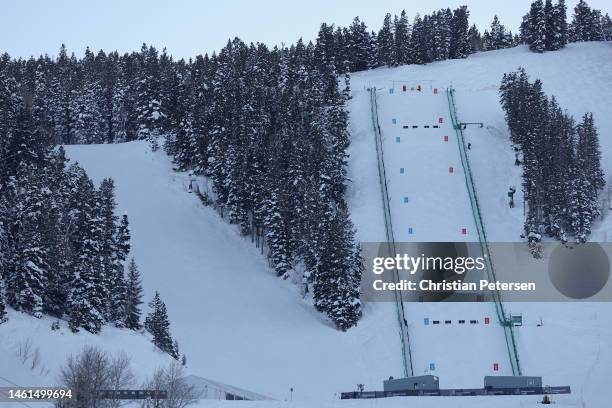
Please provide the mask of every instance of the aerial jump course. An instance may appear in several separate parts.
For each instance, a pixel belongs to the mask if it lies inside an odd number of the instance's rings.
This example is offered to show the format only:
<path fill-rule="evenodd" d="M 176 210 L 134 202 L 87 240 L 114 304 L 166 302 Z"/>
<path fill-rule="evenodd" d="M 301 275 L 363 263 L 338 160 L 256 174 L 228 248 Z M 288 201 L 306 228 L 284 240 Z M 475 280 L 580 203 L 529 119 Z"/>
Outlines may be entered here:
<path fill-rule="evenodd" d="M 469 125 L 483 126 L 483 123 L 462 123 L 458 120 L 452 88 L 435 87 L 433 81 L 418 81 L 393 81 L 393 86 L 386 92 L 381 93 L 382 105 L 376 87 L 369 88 L 373 131 L 375 139 L 387 242 L 388 256 L 396 254 L 397 242 L 406 241 L 434 242 L 439 241 L 477 241 L 486 262 L 486 279 L 496 282 L 495 274 L 467 153 L 470 147 L 466 145 L 462 130 Z M 487 358 L 493 359 L 493 364 L 478 362 L 468 370 L 497 375 L 485 378 L 485 386 L 481 389 L 421 389 L 410 387 L 399 390 L 389 390 L 343 394 L 342 398 L 373 398 L 402 395 L 482 395 L 570 393 L 569 387 L 542 387 L 540 377 L 523 377 L 512 319 L 506 315 L 499 291 L 493 289 L 490 294 L 494 304 L 490 311 L 503 331 L 490 331 Z M 423 377 L 439 378 L 429 373 L 440 369 L 430 358 L 440 359 L 443 367 L 446 355 L 438 355 L 428 336 L 417 322 L 426 319 L 419 304 L 406 303 L 399 290 L 395 296 L 398 330 L 401 342 L 404 371 L 404 384 L 420 384 L 414 380 Z M 469 344 L 473 334 L 463 346 L 466 361 L 472 362 L 481 351 L 476 344 Z M 483 315 L 491 307 L 484 303 L 475 303 L 471 315 Z M 453 313 L 444 303 L 435 304 L 438 314 Z M 446 329 L 476 327 L 472 325 L 449 325 Z M 455 136 L 457 149 L 452 149 L 451 136 Z M 393 276 L 399 282 L 399 275 L 396 269 Z M 453 362 L 447 360 L 446 371 Z M 493 323 L 485 327 L 498 327 Z M 385 136 L 392 132 L 391 139 Z M 457 332 L 444 336 L 449 337 Z"/>

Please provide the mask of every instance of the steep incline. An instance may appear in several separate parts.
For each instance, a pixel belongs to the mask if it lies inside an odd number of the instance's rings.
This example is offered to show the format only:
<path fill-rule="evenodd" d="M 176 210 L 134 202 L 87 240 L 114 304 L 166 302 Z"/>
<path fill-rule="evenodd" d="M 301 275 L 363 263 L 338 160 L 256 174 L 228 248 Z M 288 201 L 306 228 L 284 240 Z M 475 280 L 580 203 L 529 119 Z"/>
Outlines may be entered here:
<path fill-rule="evenodd" d="M 394 315 L 390 304 L 374 304 L 366 306 L 365 317 L 358 327 L 345 334 L 335 330 L 300 295 L 294 284 L 276 278 L 255 246 L 219 217 L 212 209 L 204 207 L 195 196 L 184 190 L 186 175 L 172 172 L 170 159 L 162 152 L 151 152 L 146 142 L 134 142 L 120 145 L 67 146 L 68 157 L 82 164 L 96 183 L 108 175 L 115 180 L 119 213 L 127 210 L 131 222 L 133 241 L 133 254 L 142 271 L 147 300 L 157 288 L 168 307 L 174 336 L 179 340 L 181 352 L 186 353 L 190 371 L 194 374 L 280 399 L 289 397 L 289 388 L 294 387 L 293 399 L 316 398 L 330 398 L 337 392 L 354 389 L 356 383 L 365 383 L 368 388 L 380 387 L 380 380 L 401 369 L 401 361 L 396 360 L 394 352 L 399 349 Z"/>
<path fill-rule="evenodd" d="M 522 197 L 515 197 L 517 207 L 509 209 L 505 193 L 510 185 L 520 186 L 520 168 L 514 166 L 514 153 L 511 148 L 503 114 L 498 102 L 498 87 L 503 74 L 522 65 L 532 77 L 542 79 L 547 94 L 556 96 L 559 103 L 577 118 L 587 111 L 592 111 L 601 136 L 602 163 L 608 176 L 612 174 L 612 120 L 609 112 L 612 101 L 612 46 L 608 43 L 569 44 L 564 50 L 542 54 L 530 53 L 525 47 L 475 54 L 464 60 L 445 61 L 424 66 L 406 66 L 390 69 L 384 68 L 352 75 L 353 106 L 366 102 L 368 87 L 376 86 L 381 89 L 381 107 L 387 113 L 388 130 L 383 129 L 392 152 L 399 150 L 404 140 L 396 144 L 391 118 L 413 121 L 415 113 L 419 122 L 429 102 L 422 99 L 410 104 L 415 112 L 406 109 L 404 103 L 388 106 L 384 100 L 398 99 L 397 94 L 389 95 L 388 90 L 396 82 L 403 99 L 412 97 L 402 93 L 401 82 L 417 84 L 421 78 L 429 78 L 442 85 L 452 84 L 455 89 L 458 115 L 465 122 L 485 122 L 483 129 L 469 128 L 465 131 L 466 142 L 473 144 L 469 156 L 487 235 L 490 241 L 518 241 L 522 226 Z M 507 311 L 523 314 L 524 324 L 516 333 L 523 375 L 543 375 L 547 384 L 570 384 L 575 394 L 560 399 L 576 406 L 604 406 L 612 396 L 606 382 L 612 375 L 612 349 L 603 345 L 612 343 L 612 308 L 610 304 L 563 304 L 522 303 L 507 305 Z M 491 357 L 502 356 L 502 350 L 490 357 L 489 343 L 500 343 L 492 340 L 490 331 L 501 332 L 498 327 L 479 324 L 459 333 L 454 326 L 455 319 L 470 319 L 473 314 L 463 305 L 457 305 L 448 311 L 444 305 L 409 304 L 406 309 L 414 316 L 411 335 L 415 364 L 423 370 L 433 361 L 444 386 L 481 385 L 481 376 L 491 372 Z M 443 176 L 452 179 L 447 172 L 449 164 L 440 164 L 435 175 L 426 181 L 418 178 L 402 185 L 420 187 L 419 194 L 402 190 L 395 194 L 396 207 L 407 219 L 396 239 L 400 241 L 408 236 L 405 227 L 413 226 L 413 240 L 421 240 L 419 234 L 436 241 L 447 239 L 456 240 L 457 224 L 463 221 L 454 218 L 459 214 L 466 214 L 467 195 L 445 194 L 458 186 L 439 187 Z M 442 134 L 429 138 L 423 136 L 419 143 L 398 154 L 394 177 L 404 182 L 415 173 L 399 174 L 399 167 L 406 166 L 407 158 L 417 158 L 421 168 L 433 169 L 441 159 L 448 163 L 454 158 L 441 156 L 440 139 Z M 609 242 L 612 235 L 612 217 L 596 223 L 592 239 Z M 359 230 L 367 230 L 372 224 L 362 207 L 354 217 Z M 451 327 L 440 325 L 424 327 L 422 319 L 425 315 L 437 320 L 453 319 Z M 372 128 L 363 113 L 351 112 L 351 120 L 362 129 Z M 451 222 L 439 226 L 440 235 L 424 226 L 436 224 L 442 216 Z M 363 167 L 364 151 L 358 150 L 359 159 L 353 160 L 352 167 Z M 483 349 L 482 361 L 473 362 L 474 355 L 468 352 L 479 348 Z M 414 205 L 416 199 L 425 203 L 412 213 L 405 210 Z M 443 362 L 455 367 L 448 372 L 438 369 Z M 439 105 L 434 112 L 448 113 L 447 107 Z M 383 213 L 379 204 L 371 207 L 371 212 Z M 452 353 L 445 350 L 446 343 L 451 343 Z M 409 194 L 409 203 L 403 203 L 403 197 Z M 483 313 L 473 318 L 482 319 Z M 447 209 L 445 214 L 437 209 Z M 465 347 L 469 354 L 462 354 Z"/>
<path fill-rule="evenodd" d="M 479 242 L 465 181 L 455 133 L 450 120 L 445 90 L 437 82 L 421 81 L 397 81 L 388 88 L 377 91 L 394 231 L 397 241 L 432 242 L 456 241 Z M 484 374 L 513 374 L 505 348 L 503 333 L 494 323 L 495 310 L 492 304 L 425 304 L 405 303 L 415 376 L 430 373 L 439 375 L 445 387 L 466 387 L 481 382 Z M 425 319 L 440 321 L 443 327 L 425 324 Z M 461 371 L 455 370 L 459 363 L 465 368 Z M 479 324 L 469 324 L 474 319 Z M 489 318 L 489 324 L 485 324 L 485 318 Z"/>

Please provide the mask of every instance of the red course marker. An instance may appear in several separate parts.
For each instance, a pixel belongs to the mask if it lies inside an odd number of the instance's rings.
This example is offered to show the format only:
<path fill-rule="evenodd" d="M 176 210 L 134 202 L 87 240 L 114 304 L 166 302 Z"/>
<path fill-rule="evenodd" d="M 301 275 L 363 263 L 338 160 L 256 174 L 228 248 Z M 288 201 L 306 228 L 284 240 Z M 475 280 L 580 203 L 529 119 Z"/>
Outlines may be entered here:
<path fill-rule="evenodd" d="M 494 363 L 493 366 L 493 370 L 495 371 L 499 371 L 499 367 L 498 363 Z"/>
<path fill-rule="evenodd" d="M 454 172 L 454 168 L 452 167 L 453 166 L 449 167 L 449 173 L 453 173 Z"/>
<path fill-rule="evenodd" d="M 448 142 L 449 138 L 448 140 L 448 136 L 444 136 L 444 142 Z"/>

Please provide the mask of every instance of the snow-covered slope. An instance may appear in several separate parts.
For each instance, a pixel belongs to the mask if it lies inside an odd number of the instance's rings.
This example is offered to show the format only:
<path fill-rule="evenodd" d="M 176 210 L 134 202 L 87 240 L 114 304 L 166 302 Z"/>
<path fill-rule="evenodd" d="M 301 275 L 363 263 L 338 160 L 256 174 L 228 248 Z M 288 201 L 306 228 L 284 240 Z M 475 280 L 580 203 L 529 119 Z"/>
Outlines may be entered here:
<path fill-rule="evenodd" d="M 151 373 L 158 367 L 167 365 L 172 361 L 170 357 L 156 350 L 148 338 L 141 334 L 130 331 L 108 327 L 99 335 L 93 335 L 85 331 L 74 334 L 69 330 L 66 322 L 60 322 L 60 330 L 52 331 L 51 326 L 55 319 L 45 317 L 37 319 L 9 309 L 9 320 L 0 326 L 0 387 L 8 387 L 16 385 L 24 387 L 46 387 L 57 385 L 59 370 L 65 364 L 67 356 L 77 354 L 85 346 L 97 346 L 113 357 L 124 351 L 131 359 L 133 372 L 138 378 L 143 380 L 150 377 Z"/>
<path fill-rule="evenodd" d="M 367 142 L 363 133 L 371 128 L 369 112 L 362 106 L 369 103 L 366 88 L 379 87 L 381 125 L 384 141 L 392 208 L 397 240 L 416 241 L 464 240 L 457 232 L 463 223 L 469 230 L 473 220 L 466 209 L 465 194 L 458 190 L 462 182 L 454 185 L 448 167 L 459 168 L 457 147 L 452 130 L 423 128 L 425 124 L 433 125 L 440 115 L 447 122 L 448 109 L 434 103 L 433 88 L 453 85 L 456 90 L 457 109 L 460 121 L 485 123 L 483 129 L 468 128 L 465 135 L 472 146 L 469 154 L 488 237 L 492 241 L 518 241 L 522 226 L 522 197 L 518 197 L 516 208 L 509 210 L 505 193 L 510 185 L 520 186 L 520 169 L 516 167 L 502 111 L 499 105 L 497 91 L 502 74 L 523 65 L 533 79 L 541 78 L 547 95 L 555 95 L 561 105 L 577 118 L 587 111 L 592 111 L 600 132 L 604 168 L 608 175 L 612 174 L 612 119 L 609 114 L 612 104 L 612 44 L 608 43 L 569 44 L 563 51 L 540 54 L 531 53 L 524 47 L 477 54 L 461 61 L 446 61 L 424 66 L 407 66 L 355 74 L 352 78 L 353 99 L 351 116 L 354 138 L 353 172 L 364 172 L 360 159 L 368 152 L 375 156 L 374 141 Z M 513 313 L 523 313 L 525 325 L 517 331 L 519 352 L 524 375 L 543 375 L 546 384 L 570 384 L 575 393 L 559 399 L 580 406 L 603 407 L 612 395 L 607 384 L 612 377 L 612 309 L 611 304 L 535 304 L 522 303 L 506 305 Z M 486 313 L 482 305 L 406 304 L 412 329 L 414 359 L 422 374 L 428 362 L 435 362 L 442 387 L 466 386 L 465 381 L 473 385 L 474 378 L 492 374 L 492 363 L 499 357 L 499 328 L 492 328 L 489 335 L 481 325 L 461 327 L 455 324 L 433 328 L 423 326 L 423 317 L 455 319 L 464 316 L 482 319 Z M 367 208 L 353 204 L 353 218 L 359 229 L 370 228 Z M 609 242 L 610 221 L 609 217 L 597 225 L 592 239 Z M 361 200 L 359 191 L 373 187 L 359 184 L 365 177 L 354 177 L 353 202 Z M 419 125 L 419 129 L 402 129 L 404 124 Z M 450 140 L 448 147 L 440 138 L 447 134 Z M 423 92 L 409 90 L 420 83 Z M 413 226 L 413 234 L 406 234 L 408 226 Z M 378 203 L 371 211 L 382 211 Z M 405 167 L 405 174 L 400 174 L 399 167 Z M 540 317 L 545 324 L 539 328 Z"/>
<path fill-rule="evenodd" d="M 475 173 L 477 187 L 487 226 L 487 235 L 491 241 L 518 241 L 522 227 L 522 197 L 520 193 L 520 170 L 514 164 L 514 153 L 510 148 L 504 116 L 499 102 L 498 89 L 503 74 L 515 70 L 521 65 L 533 79 L 542 79 L 546 95 L 557 97 L 558 103 L 578 120 L 585 112 L 593 112 L 596 125 L 599 129 L 602 152 L 602 164 L 608 177 L 612 176 L 612 68 L 612 43 L 608 42 L 570 43 L 564 50 L 539 54 L 529 52 L 526 45 L 504 50 L 477 53 L 464 60 L 450 60 L 422 66 L 412 65 L 389 69 L 385 68 L 352 75 L 352 86 L 355 95 L 371 85 L 387 89 L 396 81 L 397 92 L 401 92 L 401 85 L 421 83 L 425 88 L 429 88 L 428 80 L 444 86 L 451 85 L 456 89 L 457 111 L 462 122 L 484 122 L 485 128 L 468 127 L 465 133 L 467 141 L 471 142 L 470 161 Z M 592 240 L 611 241 L 612 224 L 609 217 L 605 224 L 596 225 Z M 512 210 L 508 209 L 506 193 L 511 185 L 517 186 L 519 191 L 515 196 L 516 208 Z M 368 122 L 370 116 L 362 115 L 357 119 L 353 114 L 352 119 Z M 370 125 L 360 122 L 359 127 Z"/>
<path fill-rule="evenodd" d="M 338 332 L 310 305 L 303 301 L 295 285 L 276 277 L 257 248 L 246 238 L 240 236 L 237 229 L 223 221 L 213 209 L 204 207 L 195 195 L 186 192 L 187 175 L 172 172 L 170 160 L 162 151 L 152 152 L 144 141 L 125 144 L 66 146 L 68 156 L 83 166 L 97 184 L 106 176 L 115 179 L 118 212 L 127 211 L 130 218 L 134 258 L 142 271 L 146 298 L 150 300 L 155 290 L 159 290 L 168 307 L 173 333 L 180 343 L 180 351 L 186 353 L 190 373 L 279 399 L 288 398 L 290 387 L 294 388 L 294 399 L 315 398 L 333 398 L 335 392 L 354 389 L 356 383 L 365 383 L 368 388 L 380 387 L 381 378 L 401 373 L 401 363 L 396 354 L 400 349 L 393 306 L 388 304 L 367 305 L 365 317 L 356 328 L 346 333 Z"/>
<path fill-rule="evenodd" d="M 383 378 L 402 375 L 401 353 L 394 304 L 366 303 L 363 321 L 347 333 L 339 333 L 303 300 L 293 283 L 276 278 L 255 246 L 186 191 L 187 175 L 173 172 L 170 160 L 161 152 L 151 152 L 146 143 L 136 142 L 118 145 L 67 146 L 68 157 L 82 164 L 94 181 L 113 176 L 117 190 L 118 214 L 127 211 L 131 220 L 134 256 L 142 272 L 147 301 L 157 289 L 167 304 L 174 334 L 187 356 L 189 373 L 279 399 L 289 399 L 289 388 L 294 387 L 292 406 L 390 407 L 411 405 L 424 407 L 537 406 L 537 397 L 396 398 L 376 401 L 333 401 L 337 393 L 354 389 L 361 382 L 369 389 L 380 389 Z M 460 173 L 448 174 L 448 166 L 460 171 L 454 136 L 448 128 L 431 129 L 431 136 L 407 130 L 397 145 L 391 121 L 431 123 L 441 116 L 448 122 L 443 94 L 426 100 L 401 94 L 401 83 L 414 84 L 426 78 L 443 87 L 454 84 L 460 120 L 485 122 L 483 130 L 469 128 L 465 135 L 472 144 L 470 156 L 488 235 L 492 241 L 517 241 L 522 222 L 522 202 L 519 196 L 516 209 L 508 209 L 505 194 L 509 185 L 520 185 L 520 169 L 515 167 L 502 112 L 496 96 L 501 75 L 521 65 L 534 77 L 542 78 L 545 91 L 577 117 L 586 111 L 593 111 L 600 130 L 604 169 L 612 175 L 612 43 L 572 44 L 562 51 L 539 54 L 530 53 L 523 47 L 473 55 L 464 60 L 359 73 L 352 76 L 351 136 L 348 201 L 360 241 L 384 241 L 385 233 L 367 86 L 381 87 L 381 119 L 389 161 L 393 217 L 397 220 L 398 240 L 462 240 L 461 227 L 472 228 Z M 612 308 L 609 304 L 509 304 L 511 311 L 524 313 L 525 325 L 516 332 L 524 374 L 543 375 L 547 384 L 572 386 L 573 395 L 556 397 L 557 406 L 606 407 L 612 394 L 608 384 L 612 376 Z M 124 349 L 133 356 L 135 370 L 141 377 L 165 360 L 142 335 L 107 327 L 101 336 L 73 335 L 64 327 L 56 333 L 49 330 L 51 319 L 36 320 L 11 311 L 10 321 L 0 327 L 0 375 L 25 385 L 50 384 L 65 357 L 83 344 L 98 344 L 112 351 Z M 491 374 L 493 360 L 505 358 L 499 344 L 500 329 L 492 325 L 423 327 L 423 317 L 481 319 L 490 314 L 486 305 L 407 304 L 417 374 L 422 374 L 433 361 L 443 387 L 481 387 L 482 375 Z M 29 338 L 40 350 L 48 375 L 33 371 L 16 356 L 19 343 Z M 609 220 L 599 224 L 593 239 L 607 240 L 610 229 Z M 263 401 L 248 403 L 254 407 L 282 407 L 289 403 Z M 206 406 L 232 407 L 245 402 L 206 402 Z M 398 95 L 387 94 L 394 81 Z M 446 146 L 442 138 L 446 130 L 450 139 Z M 412 225 L 412 237 L 402 234 Z M 436 193 L 443 190 L 450 193 L 445 197 Z M 407 173 L 399 175 L 401 165 Z"/>

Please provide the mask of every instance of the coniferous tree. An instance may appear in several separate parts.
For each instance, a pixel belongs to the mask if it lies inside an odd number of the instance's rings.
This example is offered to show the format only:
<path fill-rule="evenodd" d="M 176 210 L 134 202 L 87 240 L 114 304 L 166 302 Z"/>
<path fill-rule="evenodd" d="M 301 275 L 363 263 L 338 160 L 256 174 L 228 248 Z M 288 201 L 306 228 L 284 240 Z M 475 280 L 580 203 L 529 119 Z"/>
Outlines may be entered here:
<path fill-rule="evenodd" d="M 78 179 L 76 187 L 80 198 L 73 203 L 76 216 L 75 224 L 76 233 L 73 238 L 72 244 L 74 248 L 75 258 L 72 265 L 72 288 L 69 300 L 70 328 L 76 332 L 81 327 L 92 333 L 99 333 L 105 321 L 105 301 L 108 297 L 107 288 L 102 268 L 101 257 L 101 246 L 102 228 L 101 221 L 97 213 L 96 202 L 96 192 L 92 183 L 83 172 Z"/>
<path fill-rule="evenodd" d="M 592 22 L 593 15 L 592 11 L 588 4 L 583 0 L 579 0 L 574 9 L 573 19 L 570 27 L 571 35 L 571 41 L 577 42 L 586 41 L 593 41 L 593 20 Z"/>
<path fill-rule="evenodd" d="M 5 298 L 6 298 L 3 279 L 0 276 L 0 324 L 1 324 L 7 321 L 7 307 Z"/>
<path fill-rule="evenodd" d="M 394 24 L 394 60 L 395 64 L 400 65 L 408 64 L 410 61 L 410 47 L 409 43 L 410 39 L 410 29 L 405 10 L 402 10 L 399 18 L 395 17 Z"/>
<path fill-rule="evenodd" d="M 602 23 L 603 41 L 612 41 L 612 20 L 607 12 L 602 18 Z"/>
<path fill-rule="evenodd" d="M 537 52 L 544 52 L 548 41 L 547 38 L 547 18 L 542 0 L 537 0 L 532 3 L 530 12 L 529 13 L 529 35 L 528 42 L 531 50 Z M 547 5 L 550 4 L 550 0 L 547 0 Z"/>
<path fill-rule="evenodd" d="M 63 143 L 69 144 L 74 143 L 73 137 L 74 113 L 71 107 L 71 100 L 74 94 L 72 91 L 75 80 L 76 72 L 75 59 L 68 56 L 66 46 L 62 44 L 56 64 L 55 75 L 52 79 L 51 88 L 51 100 L 49 105 L 53 121 L 55 137 Z"/>
<path fill-rule="evenodd" d="M 361 22 L 357 16 L 348 29 L 348 34 L 345 40 L 347 42 L 346 46 L 348 55 L 348 59 L 350 62 L 350 71 L 361 71 L 369 68 L 370 60 L 370 38 L 365 23 Z"/>
<path fill-rule="evenodd" d="M 130 241 L 131 237 L 128 217 L 128 213 L 124 213 L 121 218 L 116 234 L 116 242 L 117 260 L 120 262 L 124 262 L 131 249 Z"/>
<path fill-rule="evenodd" d="M 472 25 L 468 31 L 468 35 L 469 45 L 471 52 L 477 52 L 483 50 L 483 42 L 482 37 L 479 31 L 475 25 Z"/>
<path fill-rule="evenodd" d="M 449 52 L 449 58 L 465 58 L 475 50 L 472 46 L 474 45 L 472 36 L 479 36 L 478 31 L 470 33 L 469 20 L 469 12 L 466 6 L 461 6 L 453 11 L 451 23 L 451 38 Z"/>
<path fill-rule="evenodd" d="M 170 333 L 170 324 L 165 304 L 160 297 L 159 292 L 156 292 L 153 300 L 149 303 L 150 311 L 145 320 L 144 328 L 153 336 L 153 344 L 161 350 L 175 358 L 179 358 L 174 347 L 173 339 Z"/>
<path fill-rule="evenodd" d="M 590 112 L 583 116 L 581 121 L 576 128 L 577 136 L 577 145 L 576 149 L 577 161 L 578 166 L 583 170 L 586 175 L 587 181 L 595 191 L 603 189 L 605 183 L 604 174 L 601 165 L 601 153 L 599 143 L 598 133 L 594 123 L 593 116 Z"/>
<path fill-rule="evenodd" d="M 378 53 L 378 61 L 380 65 L 393 66 L 396 60 L 395 53 L 395 42 L 392 27 L 391 14 L 387 13 L 384 19 L 382 27 L 379 32 L 377 37 Z"/>
<path fill-rule="evenodd" d="M 372 30 L 369 37 L 369 59 L 368 66 L 370 69 L 378 67 L 380 65 L 378 52 L 377 34 Z M 612 31 L 609 33 L 612 34 Z"/>
<path fill-rule="evenodd" d="M 584 242 L 588 239 L 593 221 L 601 214 L 597 204 L 597 194 L 604 186 L 604 178 L 600 163 L 600 155 L 598 138 L 591 114 L 586 114 L 579 125 L 575 126 L 572 118 L 562 111 L 554 97 L 549 99 L 543 94 L 541 81 L 537 80 L 530 84 L 524 69 L 504 75 L 500 89 L 501 100 L 511 134 L 511 139 L 523 152 L 523 185 L 527 206 L 527 214 L 525 222 L 525 234 L 531 245 L 540 241 L 543 232 L 566 243 L 571 235 L 579 242 Z"/>
<path fill-rule="evenodd" d="M 551 22 L 550 24 L 551 34 L 548 34 L 549 38 L 551 36 L 550 40 L 550 50 L 557 50 L 563 48 L 567 44 L 568 38 L 567 13 L 567 9 L 565 4 L 565 0 L 558 0 L 556 4 L 553 6 Z"/>
<path fill-rule="evenodd" d="M 431 40 L 432 46 L 432 59 L 435 61 L 445 60 L 449 58 L 450 49 L 452 38 L 452 29 L 451 25 L 452 21 L 452 15 L 450 9 L 442 10 L 435 13 L 431 17 L 431 32 L 432 36 Z"/>
<path fill-rule="evenodd" d="M 414 19 L 411 37 L 411 61 L 416 64 L 424 64 L 431 61 L 429 56 L 430 48 L 427 39 L 428 35 L 426 23 L 418 14 Z"/>
<path fill-rule="evenodd" d="M 593 9 L 591 13 L 591 20 L 592 24 L 591 31 L 591 36 L 590 41 L 604 41 L 604 32 L 602 22 L 603 22 L 603 18 L 600 10 Z"/>
<path fill-rule="evenodd" d="M 496 15 L 495 15 L 490 27 L 489 31 L 485 30 L 483 37 L 483 49 L 488 51 L 489 50 L 494 50 L 506 48 L 512 46 L 511 35 L 501 23 Z"/>
<path fill-rule="evenodd" d="M 325 312 L 340 330 L 344 331 L 356 324 L 361 314 L 359 299 L 359 288 L 357 282 L 360 283 L 361 265 L 358 253 L 350 245 L 352 234 L 351 225 L 345 212 L 341 210 L 333 214 L 328 213 L 327 230 L 322 241 L 322 260 L 319 264 L 313 287 L 314 291 L 315 307 L 320 311 Z"/>
<path fill-rule="evenodd" d="M 137 100 L 136 104 L 137 118 L 137 135 L 138 139 L 155 140 L 155 138 L 161 134 L 166 116 L 162 110 L 161 99 L 159 67 L 159 60 L 157 51 L 153 46 L 148 47 L 143 43 L 140 56 L 140 74 L 137 86 Z"/>
<path fill-rule="evenodd" d="M 124 319 L 124 324 L 126 328 L 133 330 L 139 330 L 142 326 L 140 322 L 141 314 L 140 306 L 142 303 L 142 285 L 139 272 L 136 264 L 133 258 L 129 262 L 125 295 L 124 301 L 125 301 L 123 308 L 125 314 Z"/>
<path fill-rule="evenodd" d="M 116 231 L 117 218 L 114 214 L 116 205 L 114 197 L 114 183 L 112 179 L 107 178 L 102 181 L 97 196 L 97 207 L 96 211 L 100 219 L 101 225 L 100 248 L 102 283 L 105 287 L 105 293 L 109 296 L 104 301 L 106 307 L 104 311 L 105 319 L 108 321 L 119 322 L 123 313 L 121 310 L 125 288 L 123 276 L 123 266 L 117 258 L 117 243 L 115 239 Z"/>
<path fill-rule="evenodd" d="M 556 24 L 553 5 L 552 0 L 545 0 L 544 5 L 543 11 L 545 20 L 545 27 L 544 34 L 545 32 L 545 37 L 544 41 L 545 45 L 544 50 L 552 50 L 552 44 L 556 29 Z"/>

